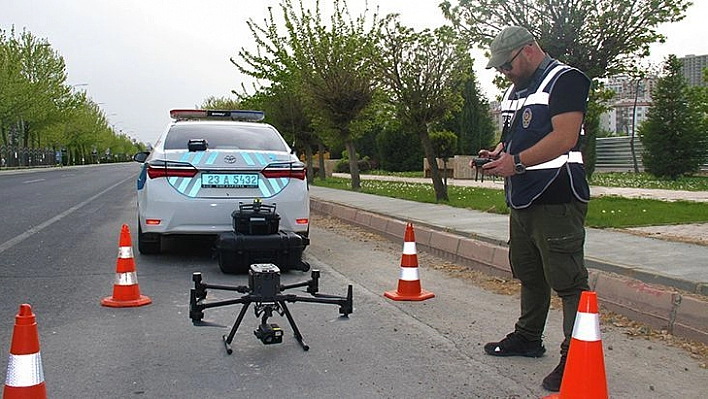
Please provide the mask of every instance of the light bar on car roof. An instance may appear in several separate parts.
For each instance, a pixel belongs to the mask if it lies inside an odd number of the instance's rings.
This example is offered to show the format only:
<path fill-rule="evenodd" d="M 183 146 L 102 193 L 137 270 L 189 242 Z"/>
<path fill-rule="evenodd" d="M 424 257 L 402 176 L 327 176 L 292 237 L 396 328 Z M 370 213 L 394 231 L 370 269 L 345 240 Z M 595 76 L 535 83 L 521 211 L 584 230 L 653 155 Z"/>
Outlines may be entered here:
<path fill-rule="evenodd" d="M 188 109 L 172 109 L 170 113 L 171 118 L 177 120 L 194 120 L 203 119 L 222 120 L 227 119 L 227 120 L 250 121 L 255 122 L 264 120 L 264 111 L 244 110 L 210 110 Z"/>

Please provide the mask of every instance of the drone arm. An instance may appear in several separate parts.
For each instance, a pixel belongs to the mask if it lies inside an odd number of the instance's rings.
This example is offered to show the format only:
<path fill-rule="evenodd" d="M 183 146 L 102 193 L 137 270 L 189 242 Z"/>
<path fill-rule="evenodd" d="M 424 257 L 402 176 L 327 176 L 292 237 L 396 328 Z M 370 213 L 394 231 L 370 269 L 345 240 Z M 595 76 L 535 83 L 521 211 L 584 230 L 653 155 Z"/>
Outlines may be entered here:
<path fill-rule="evenodd" d="M 291 294 L 282 295 L 277 299 L 280 300 L 290 302 L 306 302 L 310 303 L 333 304 L 340 306 L 340 313 L 344 316 L 348 316 L 348 314 L 353 313 L 353 303 L 352 286 L 349 284 L 347 295 L 346 297 L 337 296 L 333 295 L 319 294 L 313 297 L 304 297 Z"/>
<path fill-rule="evenodd" d="M 307 292 L 313 295 L 316 295 L 319 289 L 319 285 L 318 283 L 320 275 L 320 270 L 314 269 L 311 273 L 311 279 L 305 282 L 298 283 L 289 285 L 281 285 L 280 288 L 281 291 L 284 291 L 288 289 L 302 287 L 307 287 Z"/>

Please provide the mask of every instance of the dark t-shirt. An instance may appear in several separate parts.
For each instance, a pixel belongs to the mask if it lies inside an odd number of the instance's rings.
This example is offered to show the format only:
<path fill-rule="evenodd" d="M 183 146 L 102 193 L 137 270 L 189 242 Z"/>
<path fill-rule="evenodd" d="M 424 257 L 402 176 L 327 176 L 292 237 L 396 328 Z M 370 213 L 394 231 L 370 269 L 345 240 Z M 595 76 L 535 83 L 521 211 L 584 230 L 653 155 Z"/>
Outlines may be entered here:
<path fill-rule="evenodd" d="M 552 117 L 567 112 L 585 112 L 587 107 L 587 98 L 590 86 L 590 82 L 582 73 L 577 70 L 573 69 L 561 75 L 556 81 L 551 91 L 549 99 L 549 110 Z M 558 204 L 571 202 L 574 197 L 571 188 L 570 182 L 566 168 L 562 167 L 558 176 L 549 186 L 533 203 L 536 204 Z"/>

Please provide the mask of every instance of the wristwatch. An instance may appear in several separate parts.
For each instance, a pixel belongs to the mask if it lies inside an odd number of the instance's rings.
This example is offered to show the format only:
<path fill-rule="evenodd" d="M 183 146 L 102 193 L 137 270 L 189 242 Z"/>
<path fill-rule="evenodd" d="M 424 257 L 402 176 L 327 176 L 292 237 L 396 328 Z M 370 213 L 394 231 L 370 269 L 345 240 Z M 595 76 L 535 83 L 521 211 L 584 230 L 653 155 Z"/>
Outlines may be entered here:
<path fill-rule="evenodd" d="M 521 162 L 519 153 L 513 155 L 514 165 L 514 169 L 516 174 L 521 174 L 525 173 L 526 169 L 526 166 Z"/>

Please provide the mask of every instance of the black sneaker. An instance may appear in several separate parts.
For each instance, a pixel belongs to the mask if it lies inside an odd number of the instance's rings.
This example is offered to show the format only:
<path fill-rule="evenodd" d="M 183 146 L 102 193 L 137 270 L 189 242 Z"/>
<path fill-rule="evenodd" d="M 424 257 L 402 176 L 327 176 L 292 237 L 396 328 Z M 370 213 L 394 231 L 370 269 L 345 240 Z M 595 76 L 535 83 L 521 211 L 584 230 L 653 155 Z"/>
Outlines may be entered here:
<path fill-rule="evenodd" d="M 558 365 L 552 372 L 543 379 L 542 385 L 546 390 L 559 393 L 564 372 L 566 361 L 566 357 L 562 356 L 560 361 Z"/>
<path fill-rule="evenodd" d="M 546 349 L 542 344 L 542 340 L 529 341 L 517 333 L 516 332 L 512 332 L 499 342 L 494 342 L 488 343 L 483 347 L 486 353 L 493 356 L 513 356 L 536 357 L 540 357 L 544 354 Z"/>

